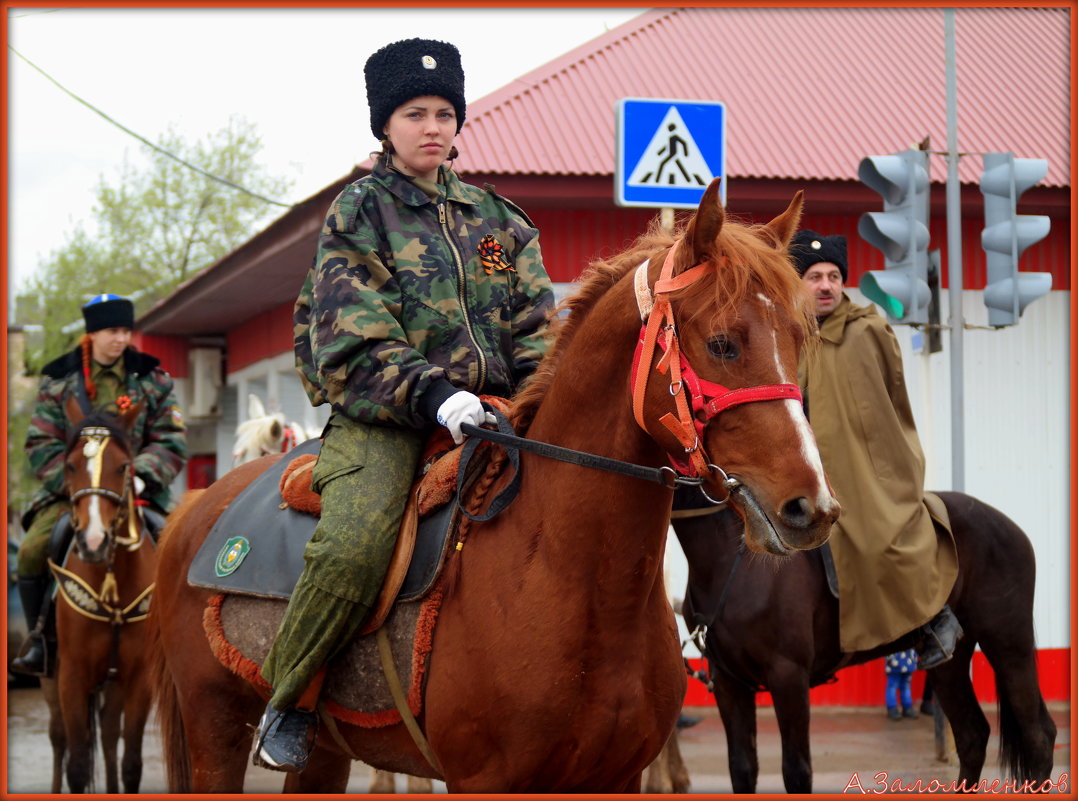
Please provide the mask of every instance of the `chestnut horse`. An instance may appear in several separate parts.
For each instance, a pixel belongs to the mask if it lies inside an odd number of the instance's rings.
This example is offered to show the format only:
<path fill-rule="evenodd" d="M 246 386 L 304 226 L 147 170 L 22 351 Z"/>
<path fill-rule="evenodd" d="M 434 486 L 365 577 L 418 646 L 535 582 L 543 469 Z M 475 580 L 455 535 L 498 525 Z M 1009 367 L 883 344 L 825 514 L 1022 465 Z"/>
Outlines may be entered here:
<path fill-rule="evenodd" d="M 781 735 L 783 779 L 788 793 L 812 793 L 809 688 L 827 682 L 840 667 L 860 663 L 916 645 L 912 635 L 869 651 L 846 655 L 839 650 L 838 601 L 830 592 L 820 553 L 795 553 L 785 559 L 740 558 L 741 534 L 737 516 L 727 510 L 706 516 L 680 517 L 671 521 L 690 566 L 684 613 L 690 630 L 701 623 L 707 626 L 704 651 L 710 663 L 716 701 L 726 732 L 730 776 L 734 793 L 755 792 L 758 770 L 756 743 L 756 692 L 770 691 Z M 1025 533 L 1003 513 L 973 497 L 958 492 L 938 492 L 947 509 L 958 552 L 959 574 L 948 602 L 965 630 L 952 659 L 928 671 L 937 698 L 952 727 L 960 766 L 957 781 L 976 786 L 984 764 L 990 728 L 973 690 L 969 669 L 974 648 L 979 644 L 995 673 L 999 704 L 1000 764 L 1019 782 L 1043 782 L 1051 777 L 1056 729 L 1038 686 L 1033 624 L 1035 565 L 1033 549 Z M 878 770 L 887 770 L 887 754 L 880 754 Z"/>
<path fill-rule="evenodd" d="M 839 509 L 827 486 L 811 431 L 791 387 L 801 346 L 814 321 L 786 252 L 803 204 L 799 193 L 785 212 L 766 225 L 750 226 L 725 219 L 715 181 L 679 240 L 654 228 L 624 254 L 587 271 L 549 354 L 509 410 L 514 429 L 528 439 L 628 462 L 654 475 L 655 481 L 521 453 L 519 494 L 509 507 L 487 522 L 466 521 L 439 580 L 442 597 L 418 723 L 441 772 L 431 767 L 402 724 L 374 729 L 337 724 L 345 749 L 322 726 L 307 770 L 286 778 L 286 791 L 341 792 L 347 783 L 348 752 L 378 768 L 444 779 L 449 792 L 639 792 L 642 773 L 673 731 L 687 684 L 675 622 L 661 577 L 675 472 L 663 466 L 673 458 L 715 498 L 730 498 L 746 514 L 748 540 L 759 549 L 780 552 L 815 547 L 825 540 Z M 172 792 L 241 793 L 253 729 L 265 701 L 212 655 L 201 620 L 212 593 L 187 584 L 188 565 L 225 504 L 261 472 L 267 459 L 237 468 L 198 495 L 189 495 L 173 515 L 163 538 L 152 621 L 158 629 L 154 676 Z M 481 512 L 511 478 L 487 474 L 463 502 L 472 513 Z"/>
<path fill-rule="evenodd" d="M 122 726 L 124 749 L 121 772 L 124 792 L 137 794 L 142 776 L 142 741 L 152 701 L 147 658 L 145 624 L 156 567 L 156 548 L 141 522 L 135 503 L 130 432 L 142 409 L 139 404 L 116 416 L 98 411 L 85 417 L 73 396 L 66 405 L 68 419 L 74 425 L 65 460 L 65 493 L 70 501 L 74 543 L 64 564 L 49 563 L 59 586 L 56 595 L 57 657 L 55 678 L 41 679 L 50 710 L 50 736 L 54 752 L 53 793 L 60 792 L 61 765 L 67 750 L 66 778 L 71 792 L 84 792 L 93 780 L 95 731 L 99 725 L 106 772 L 106 792 L 118 793 L 117 748 Z"/>

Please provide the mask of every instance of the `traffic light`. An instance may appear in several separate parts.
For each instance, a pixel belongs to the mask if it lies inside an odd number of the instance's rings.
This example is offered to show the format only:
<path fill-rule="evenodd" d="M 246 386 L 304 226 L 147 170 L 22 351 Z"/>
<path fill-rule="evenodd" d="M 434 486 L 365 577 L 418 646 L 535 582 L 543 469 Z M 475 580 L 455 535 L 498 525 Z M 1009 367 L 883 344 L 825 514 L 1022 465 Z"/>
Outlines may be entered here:
<path fill-rule="evenodd" d="M 1016 159 L 1014 153 L 984 153 L 983 161 L 985 170 L 980 177 L 980 188 L 984 197 L 985 227 L 982 232 L 982 246 L 986 253 L 987 284 L 984 293 L 984 303 L 988 307 L 989 325 L 997 327 L 1016 324 L 1026 305 L 1050 291 L 1052 274 L 1040 272 L 1019 273 L 1018 260 L 1025 249 L 1047 236 L 1050 230 L 1050 219 L 1046 216 L 1017 214 L 1017 201 L 1020 195 L 1045 177 L 1048 165 L 1045 159 Z"/>
<path fill-rule="evenodd" d="M 883 197 L 885 211 L 864 213 L 859 220 L 858 231 L 862 238 L 883 252 L 886 270 L 869 271 L 862 277 L 860 287 L 863 294 L 883 308 L 891 323 L 922 324 L 927 322 L 930 292 L 927 280 L 929 232 L 929 180 L 927 151 L 912 149 L 891 155 L 865 157 L 860 163 L 858 170 L 859 179 Z"/>

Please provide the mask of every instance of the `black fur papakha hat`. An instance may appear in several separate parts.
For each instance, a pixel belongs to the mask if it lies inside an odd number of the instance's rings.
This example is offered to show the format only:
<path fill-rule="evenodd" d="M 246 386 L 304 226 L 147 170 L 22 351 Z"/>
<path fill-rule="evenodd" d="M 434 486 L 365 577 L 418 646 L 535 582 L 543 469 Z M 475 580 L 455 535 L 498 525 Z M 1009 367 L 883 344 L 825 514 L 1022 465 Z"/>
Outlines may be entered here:
<path fill-rule="evenodd" d="M 124 327 L 134 329 L 134 307 L 132 301 L 113 294 L 102 294 L 93 297 L 82 309 L 87 333 L 92 333 L 103 329 Z"/>
<path fill-rule="evenodd" d="M 371 115 L 371 130 L 377 140 L 384 139 L 384 126 L 395 109 L 412 98 L 428 95 L 441 97 L 449 101 L 455 109 L 458 134 L 465 120 L 464 76 L 458 50 L 451 43 L 415 38 L 391 43 L 370 56 L 364 67 L 367 97 Z"/>
<path fill-rule="evenodd" d="M 810 230 L 801 230 L 794 236 L 789 248 L 797 272 L 801 277 L 812 266 L 821 262 L 834 263 L 839 269 L 844 284 L 848 279 L 847 250 L 847 239 L 840 235 L 825 236 Z"/>

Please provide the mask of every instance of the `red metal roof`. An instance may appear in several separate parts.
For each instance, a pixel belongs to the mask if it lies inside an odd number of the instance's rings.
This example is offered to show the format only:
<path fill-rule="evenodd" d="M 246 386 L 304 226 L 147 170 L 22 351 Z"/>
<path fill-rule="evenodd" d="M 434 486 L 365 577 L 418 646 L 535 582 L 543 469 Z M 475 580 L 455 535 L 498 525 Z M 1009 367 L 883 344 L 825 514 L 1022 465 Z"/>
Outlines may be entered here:
<path fill-rule="evenodd" d="M 471 173 L 612 175 L 615 156 L 615 102 L 624 96 L 723 101 L 727 111 L 727 175 L 737 177 L 857 180 L 857 166 L 863 156 L 896 152 L 928 137 L 935 152 L 947 146 L 944 13 L 941 8 L 684 8 L 651 10 L 469 105 L 468 119 L 458 140 L 460 169 Z M 985 8 L 957 8 L 955 27 L 958 98 L 958 145 L 961 152 L 1012 151 L 1019 157 L 1047 158 L 1050 167 L 1043 186 L 1070 186 L 1070 10 L 1066 8 Z M 976 183 L 983 168 L 980 156 L 970 155 L 959 162 L 962 182 Z M 932 158 L 933 180 L 945 180 L 946 162 L 940 157 Z"/>

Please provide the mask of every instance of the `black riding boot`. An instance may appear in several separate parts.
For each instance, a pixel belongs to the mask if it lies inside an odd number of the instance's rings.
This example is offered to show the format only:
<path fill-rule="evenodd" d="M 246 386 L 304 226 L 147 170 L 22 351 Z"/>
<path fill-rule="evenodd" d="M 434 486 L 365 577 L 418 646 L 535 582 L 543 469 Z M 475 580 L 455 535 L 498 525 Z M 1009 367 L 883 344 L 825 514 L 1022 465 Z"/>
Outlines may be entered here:
<path fill-rule="evenodd" d="M 921 629 L 923 637 L 921 647 L 918 651 L 918 657 L 919 667 L 926 670 L 930 669 L 951 659 L 958 639 L 963 635 L 963 630 L 959 622 L 948 605 L 944 605 L 938 614 Z"/>
<path fill-rule="evenodd" d="M 49 661 L 47 657 L 49 629 L 53 619 L 50 608 L 43 621 L 41 611 L 50 590 L 52 581 L 49 575 L 44 576 L 20 577 L 18 581 L 18 588 L 29 631 L 29 635 L 20 655 L 11 662 L 11 669 L 15 672 L 43 677 L 48 675 Z"/>

